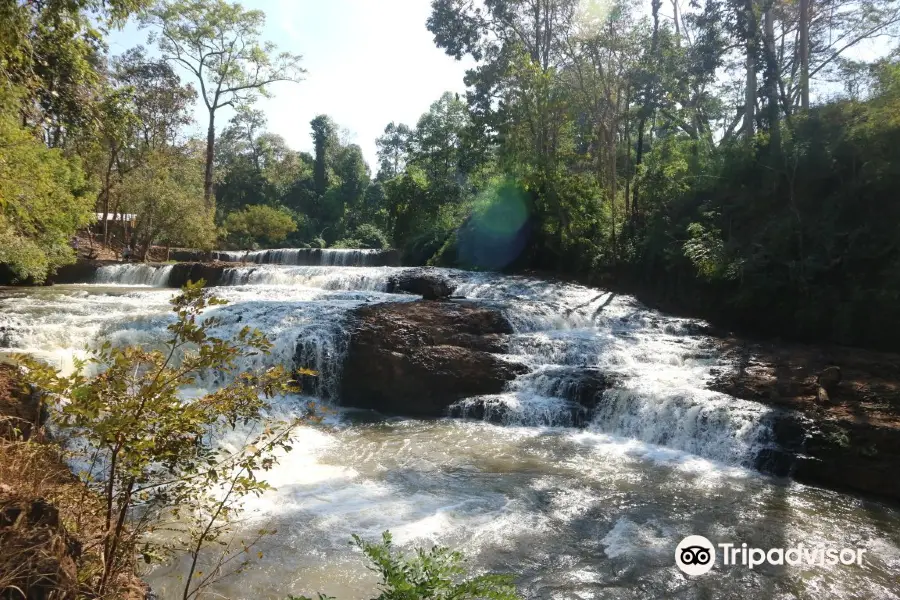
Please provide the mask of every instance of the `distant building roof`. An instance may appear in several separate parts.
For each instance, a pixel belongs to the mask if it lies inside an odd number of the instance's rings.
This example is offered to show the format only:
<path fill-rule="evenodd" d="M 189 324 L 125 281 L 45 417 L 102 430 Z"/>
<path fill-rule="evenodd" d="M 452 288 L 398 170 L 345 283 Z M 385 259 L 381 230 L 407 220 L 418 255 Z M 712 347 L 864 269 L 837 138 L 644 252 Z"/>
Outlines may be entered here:
<path fill-rule="evenodd" d="M 137 218 L 137 214 L 123 214 L 110 213 L 106 214 L 106 221 L 131 221 Z M 98 221 L 104 221 L 104 213 L 96 213 L 96 217 Z"/>

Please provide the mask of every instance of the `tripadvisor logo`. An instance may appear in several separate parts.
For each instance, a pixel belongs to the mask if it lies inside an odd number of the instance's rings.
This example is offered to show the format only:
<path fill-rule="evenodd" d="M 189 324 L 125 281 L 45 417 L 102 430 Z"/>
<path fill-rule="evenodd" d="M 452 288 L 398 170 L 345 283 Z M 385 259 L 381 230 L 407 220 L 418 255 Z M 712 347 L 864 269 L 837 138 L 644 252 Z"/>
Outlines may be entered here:
<path fill-rule="evenodd" d="M 676 564 L 681 571 L 689 575 L 701 575 L 707 573 L 713 566 L 715 562 L 715 549 L 713 545 L 707 538 L 697 535 L 692 535 L 683 539 L 676 548 L 675 555 Z"/>
<path fill-rule="evenodd" d="M 763 564 L 778 565 L 786 565 L 833 566 L 837 564 L 863 566 L 863 559 L 866 549 L 858 548 L 842 548 L 826 547 L 822 545 L 808 546 L 801 543 L 789 548 L 773 548 L 766 550 L 759 548 L 750 547 L 745 543 L 739 545 L 732 543 L 718 543 L 721 552 L 722 564 L 726 566 L 742 565 L 752 569 Z M 716 562 L 716 548 L 707 538 L 697 535 L 692 535 L 683 539 L 675 549 L 675 565 L 684 573 L 690 575 L 702 575 L 711 570 Z"/>

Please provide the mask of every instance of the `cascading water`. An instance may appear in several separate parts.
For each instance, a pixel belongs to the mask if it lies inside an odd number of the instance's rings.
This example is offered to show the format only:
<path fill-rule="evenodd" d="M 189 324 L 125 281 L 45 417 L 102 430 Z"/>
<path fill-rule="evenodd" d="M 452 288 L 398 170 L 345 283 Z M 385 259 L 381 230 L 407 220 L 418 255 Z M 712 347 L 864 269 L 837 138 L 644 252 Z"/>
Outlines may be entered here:
<path fill-rule="evenodd" d="M 228 285 L 277 285 L 300 286 L 332 290 L 384 291 L 391 275 L 404 269 L 389 267 L 346 267 L 337 269 L 319 266 L 279 267 L 266 265 L 258 267 L 237 267 L 225 269 L 222 281 Z"/>
<path fill-rule="evenodd" d="M 214 259 L 226 262 L 247 262 L 259 264 L 293 265 L 312 266 L 354 266 L 358 267 L 373 266 L 387 266 L 399 264 L 399 254 L 393 250 L 365 249 L 272 249 L 255 251 L 222 251 L 214 253 Z"/>
<path fill-rule="evenodd" d="M 709 339 L 689 333 L 699 325 L 691 320 L 664 318 L 642 307 L 631 298 L 574 285 L 563 285 L 530 279 L 482 274 L 455 274 L 460 281 L 456 293 L 501 305 L 516 330 L 511 350 L 536 370 L 514 382 L 509 392 L 485 398 L 487 418 L 500 416 L 502 422 L 570 426 L 582 418 L 571 401 L 578 390 L 573 383 L 585 369 L 597 370 L 617 381 L 614 387 L 603 392 L 586 424 L 592 430 L 673 448 L 731 464 L 750 464 L 771 436 L 767 409 L 759 404 L 737 400 L 705 389 L 713 370 L 727 367 L 708 352 Z"/>
<path fill-rule="evenodd" d="M 127 285 L 131 286 L 144 285 L 155 287 L 166 287 L 173 265 L 156 265 L 124 263 L 116 265 L 109 265 L 98 268 L 93 283 L 113 285 Z"/>
<path fill-rule="evenodd" d="M 292 453 L 264 477 L 278 490 L 247 501 L 248 527 L 278 530 L 266 543 L 260 564 L 218 584 L 213 591 L 228 598 L 282 597 L 322 591 L 343 599 L 371 598 L 375 582 L 346 543 L 352 532 L 373 539 L 389 528 L 400 545 L 443 543 L 468 552 L 477 568 L 516 573 L 520 591 L 527 598 L 743 597 L 750 588 L 765 597 L 810 597 L 819 591 L 838 598 L 894 598 L 900 591 L 895 575 L 900 565 L 900 516 L 891 506 L 769 478 L 743 466 L 770 438 L 766 408 L 708 391 L 705 384 L 714 369 L 732 368 L 694 322 L 649 311 L 631 298 L 579 286 L 497 275 L 445 271 L 461 295 L 502 309 L 514 327 L 510 353 L 532 369 L 499 395 L 466 400 L 460 410 L 478 407 L 486 421 L 385 419 L 334 405 L 347 338 L 347 311 L 366 303 L 416 299 L 383 291 L 398 268 L 256 265 L 229 268 L 214 293 L 230 303 L 209 310 L 221 320 L 216 334 L 226 338 L 245 325 L 260 328 L 274 342 L 271 355 L 250 357 L 243 368 L 276 364 L 311 367 L 321 374 L 303 390 L 333 406 L 325 428 L 301 428 Z M 176 290 L 134 286 L 164 286 L 167 266 L 119 265 L 102 269 L 94 284 L 13 291 L 0 294 L 0 351 L 27 351 L 52 359 L 63 367 L 88 344 L 107 337 L 117 344 L 155 344 L 164 339 L 171 317 L 168 301 Z M 751 570 L 718 566 L 709 576 L 687 579 L 671 565 L 673 548 L 688 533 L 769 548 L 804 543 L 869 548 L 867 567 L 764 568 Z M 180 597 L 181 566 L 178 562 L 153 570 L 148 579 L 161 599 Z M 211 389 L 222 383 L 212 373 L 197 384 Z M 295 408 L 287 398 L 274 409 L 289 414 Z M 593 380 L 603 377 L 612 385 L 593 388 Z"/>

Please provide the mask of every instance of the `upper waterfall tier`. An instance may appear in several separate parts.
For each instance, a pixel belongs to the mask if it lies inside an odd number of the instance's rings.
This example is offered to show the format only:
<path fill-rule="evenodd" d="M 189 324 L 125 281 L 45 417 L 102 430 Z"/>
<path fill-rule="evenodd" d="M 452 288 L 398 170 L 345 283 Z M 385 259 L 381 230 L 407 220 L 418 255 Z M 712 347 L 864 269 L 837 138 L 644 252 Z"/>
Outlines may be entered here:
<path fill-rule="evenodd" d="M 307 266 L 400 266 L 400 256 L 396 250 L 366 249 L 317 249 L 313 248 L 299 249 L 292 249 L 288 248 L 253 251 L 221 251 L 212 253 L 214 259 L 225 262 L 249 262 L 259 264 L 273 264 Z"/>

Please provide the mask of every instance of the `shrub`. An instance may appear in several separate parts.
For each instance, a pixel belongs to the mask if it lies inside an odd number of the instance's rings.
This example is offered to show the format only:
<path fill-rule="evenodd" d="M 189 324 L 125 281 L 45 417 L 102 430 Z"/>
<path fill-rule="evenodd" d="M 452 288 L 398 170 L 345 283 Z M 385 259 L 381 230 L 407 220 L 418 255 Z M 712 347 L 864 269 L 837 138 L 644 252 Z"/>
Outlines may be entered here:
<path fill-rule="evenodd" d="M 516 592 L 512 577 L 508 575 L 491 574 L 467 577 L 463 554 L 441 547 L 434 547 L 428 551 L 418 548 L 413 556 L 407 556 L 393 547 L 390 532 L 383 532 L 381 543 L 369 543 L 354 535 L 351 543 L 361 549 L 370 564 L 367 568 L 381 574 L 380 593 L 374 600 L 517 600 L 521 597 Z M 336 600 L 320 593 L 315 600 Z M 289 600 L 314 600 L 308 597 L 291 596 Z"/>
<path fill-rule="evenodd" d="M 206 586 L 247 563 L 242 554 L 251 544 L 226 542 L 230 524 L 240 513 L 239 499 L 249 494 L 258 495 L 270 487 L 257 475 L 276 464 L 276 452 L 290 450 L 291 433 L 298 421 L 312 419 L 311 412 L 289 422 L 259 421 L 269 397 L 297 390 L 289 375 L 281 366 L 250 373 L 237 371 L 238 359 L 270 352 L 271 344 L 261 332 L 244 327 L 233 341 L 216 338 L 210 332 L 220 321 L 204 311 L 225 302 L 207 295 L 200 282 L 188 285 L 172 302 L 176 318 L 168 328 L 170 336 L 161 351 L 137 346 L 116 348 L 107 341 L 67 377 L 25 356 L 17 358 L 30 369 L 26 377 L 35 388 L 46 391 L 50 400 L 65 398 L 56 411 L 57 426 L 80 444 L 76 450 L 86 468 L 77 475 L 86 488 L 102 500 L 101 562 L 92 576 L 91 587 L 102 598 L 120 575 L 133 572 L 137 558 L 149 563 L 166 557 L 185 547 L 192 560 L 185 582 L 184 598 L 193 598 Z M 184 399 L 178 391 L 195 384 L 199 374 L 212 369 L 231 382 L 213 392 Z M 243 424 L 250 429 L 246 444 L 235 449 L 213 444 L 222 432 Z M 201 548 L 221 542 L 224 551 L 206 572 L 197 569 Z M 150 534 L 162 526 L 179 538 L 161 542 Z"/>
<path fill-rule="evenodd" d="M 351 237 L 355 240 L 359 240 L 361 248 L 380 249 L 390 248 L 390 243 L 386 234 L 375 225 L 366 223 L 358 226 L 354 231 Z"/>

